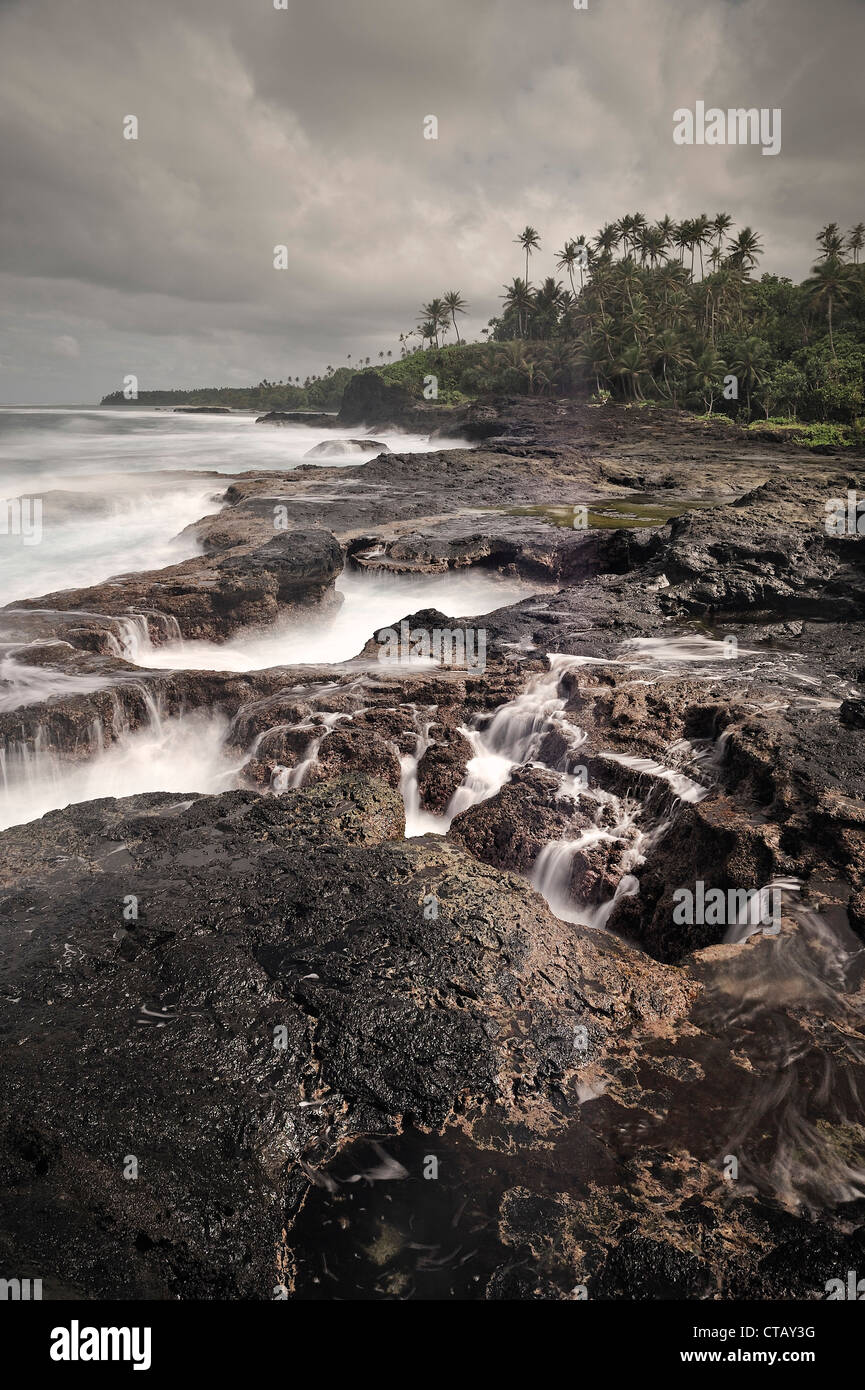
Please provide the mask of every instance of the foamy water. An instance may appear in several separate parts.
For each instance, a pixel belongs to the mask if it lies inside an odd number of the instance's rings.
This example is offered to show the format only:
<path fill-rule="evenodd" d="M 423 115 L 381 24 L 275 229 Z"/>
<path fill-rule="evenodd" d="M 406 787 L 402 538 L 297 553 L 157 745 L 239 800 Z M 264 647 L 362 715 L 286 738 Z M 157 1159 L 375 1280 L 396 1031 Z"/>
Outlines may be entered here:
<path fill-rule="evenodd" d="M 124 735 L 104 752 L 86 763 L 67 763 L 49 749 L 20 750 L 0 756 L 0 829 L 32 821 L 55 809 L 104 797 L 126 797 L 147 792 L 214 794 L 234 787 L 247 757 L 225 747 L 226 719 L 219 714 L 193 713 L 182 718 L 154 722 L 149 728 Z"/>
<path fill-rule="evenodd" d="M 433 607 L 451 618 L 468 618 L 507 606 L 537 591 L 530 585 L 518 580 L 505 579 L 490 571 L 466 570 L 438 575 L 387 575 L 346 570 L 335 585 L 343 600 L 342 607 L 333 614 L 301 625 L 295 620 L 258 632 L 250 632 L 223 644 L 200 641 L 182 641 L 156 646 L 143 642 L 131 656 L 138 664 L 152 668 L 245 671 L 286 664 L 317 664 L 342 662 L 354 658 L 377 629 L 395 624 L 411 612 Z"/>
<path fill-rule="evenodd" d="M 62 589 L 95 585 L 117 574 L 161 568 L 196 555 L 200 549 L 193 535 L 178 534 L 200 517 L 219 510 L 229 476 L 251 470 L 291 470 L 302 464 L 355 467 L 378 454 L 378 442 L 387 444 L 393 452 L 421 452 L 435 447 L 426 436 L 388 432 L 371 435 L 369 448 L 335 448 L 335 439 L 365 437 L 364 427 L 350 429 L 256 424 L 255 416 L 189 416 L 168 411 L 4 408 L 0 416 L 0 605 Z M 26 498 L 41 508 L 41 539 L 29 545 L 4 520 L 7 499 Z M 324 445 L 326 451 L 311 458 L 306 455 Z"/>

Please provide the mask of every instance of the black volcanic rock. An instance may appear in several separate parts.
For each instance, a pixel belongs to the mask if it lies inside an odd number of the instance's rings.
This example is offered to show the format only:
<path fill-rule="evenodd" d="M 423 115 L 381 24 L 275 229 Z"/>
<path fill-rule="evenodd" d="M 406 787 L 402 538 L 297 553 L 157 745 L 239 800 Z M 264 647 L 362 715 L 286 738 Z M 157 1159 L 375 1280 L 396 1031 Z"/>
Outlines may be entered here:
<path fill-rule="evenodd" d="M 351 1134 L 398 1129 L 404 1122 L 438 1127 L 467 1104 L 495 1100 L 507 1110 L 517 1091 L 543 1095 L 567 1073 L 574 1026 L 584 1022 L 598 1042 L 645 1010 L 674 1017 L 684 998 L 672 975 L 666 995 L 656 966 L 648 976 L 633 953 L 557 923 L 530 888 L 440 843 L 404 842 L 401 798 L 381 782 L 354 777 L 269 800 L 247 791 L 209 797 L 156 794 L 80 805 L 0 836 L 5 929 L 0 940 L 0 1167 L 3 1195 L 0 1254 L 5 1268 L 41 1270 L 48 1298 L 60 1287 L 79 1297 L 268 1299 L 289 1266 L 287 1229 L 314 1171 Z M 431 893 L 439 905 L 434 921 L 423 909 Z"/>
<path fill-rule="evenodd" d="M 268 423 L 278 425 L 299 424 L 315 428 L 336 426 L 337 416 L 333 414 L 297 411 L 293 412 L 271 411 L 256 418 L 256 423 Z"/>
<path fill-rule="evenodd" d="M 20 613 L 27 610 L 125 615 L 136 614 L 147 617 L 151 640 L 159 642 L 177 633 L 188 638 L 220 639 L 245 626 L 272 622 L 289 608 L 309 608 L 334 599 L 333 586 L 342 568 L 342 550 L 334 535 L 322 529 L 280 531 L 258 546 L 198 557 L 158 571 L 129 573 L 88 588 L 64 590 L 11 605 L 14 620 L 20 623 Z M 0 628 L 6 611 L 0 610 Z M 177 627 L 166 625 L 167 618 Z"/>
<path fill-rule="evenodd" d="M 339 424 L 373 424 L 385 421 L 396 420 L 413 405 L 412 397 L 405 389 L 395 383 L 387 383 L 376 372 L 361 372 L 350 378 L 345 388 L 338 417 Z"/>

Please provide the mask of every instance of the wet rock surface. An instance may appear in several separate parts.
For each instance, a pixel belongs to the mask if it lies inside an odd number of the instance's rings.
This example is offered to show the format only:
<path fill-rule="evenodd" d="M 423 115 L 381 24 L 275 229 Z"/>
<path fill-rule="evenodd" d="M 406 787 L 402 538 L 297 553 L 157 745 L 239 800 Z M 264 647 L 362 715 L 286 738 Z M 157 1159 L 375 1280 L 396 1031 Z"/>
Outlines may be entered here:
<path fill-rule="evenodd" d="M 324 530 L 296 530 L 273 535 L 255 548 L 230 549 L 226 553 L 189 560 L 163 570 L 119 576 L 106 583 L 81 590 L 66 590 L 17 603 L 10 614 L 13 627 L 22 626 L 21 611 L 38 610 L 44 621 L 47 612 L 93 611 L 111 616 L 140 615 L 146 619 L 151 640 L 165 640 L 166 634 L 219 640 L 245 626 L 270 623 L 289 611 L 322 605 L 331 597 L 333 585 L 342 568 L 342 552 L 336 539 Z M 80 625 L 90 632 L 93 623 L 86 618 Z M 0 630 L 6 631 L 3 622 L 6 610 L 0 610 Z"/>
<path fill-rule="evenodd" d="M 496 1099 L 510 1106 L 516 1090 L 546 1095 L 568 1069 L 572 1030 L 581 1021 L 599 1040 L 610 1033 L 610 1019 L 642 1012 L 675 1016 L 684 994 L 674 980 L 665 995 L 635 954 L 607 942 L 599 958 L 588 936 L 576 940 L 524 883 L 489 869 L 445 844 L 404 843 L 402 802 L 384 783 L 352 777 L 269 800 L 242 792 L 190 802 L 160 795 L 82 805 L 3 836 L 6 921 L 2 966 L 5 1030 L 3 1040 L 5 1236 L 21 1261 L 51 1266 L 55 1278 L 81 1295 L 108 1296 L 120 1282 L 130 1297 L 268 1297 L 289 1266 L 285 1230 L 307 1184 L 302 1167 L 331 1157 L 345 1138 L 366 1130 L 440 1125 L 455 1112 Z M 441 908 L 433 920 L 424 915 L 423 900 L 432 892 Z M 138 1159 L 137 1179 L 123 1178 L 127 1154 Z M 33 872 L 34 846 L 49 872 Z M 137 916 L 123 916 L 132 895 Z"/>
<path fill-rule="evenodd" d="M 234 478 L 221 512 L 194 527 L 204 554 L 183 564 L 0 609 L 0 724 L 7 777 L 28 768 L 41 749 L 71 764 L 157 725 L 209 711 L 223 719 L 235 790 L 152 794 L 76 804 L 0 835 L 3 1262 L 44 1279 L 47 1296 L 174 1298 L 363 1298 L 817 1298 L 862 1257 L 865 1175 L 863 980 L 865 973 L 865 552 L 862 538 L 826 534 L 825 503 L 855 485 L 862 459 L 810 454 L 677 413 L 514 398 L 435 413 L 357 379 L 331 442 L 359 423 L 441 432 L 441 453 L 384 455 L 354 469 L 314 467 Z M 482 567 L 533 580 L 535 595 L 479 618 L 406 608 L 409 628 L 485 631 L 483 670 L 386 668 L 373 633 L 359 630 L 355 662 L 234 673 L 148 670 L 139 643 L 227 635 L 284 618 L 326 621 L 343 560 L 371 578 Z M 676 912 L 679 894 L 778 891 L 772 921 Z"/>

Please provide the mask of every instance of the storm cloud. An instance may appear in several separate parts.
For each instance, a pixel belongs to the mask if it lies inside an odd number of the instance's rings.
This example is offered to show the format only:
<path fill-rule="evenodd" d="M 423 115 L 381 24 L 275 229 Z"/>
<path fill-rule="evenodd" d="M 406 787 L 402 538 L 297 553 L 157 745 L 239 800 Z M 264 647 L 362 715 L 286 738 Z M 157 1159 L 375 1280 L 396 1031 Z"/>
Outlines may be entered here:
<path fill-rule="evenodd" d="M 556 248 L 629 210 L 676 217 L 725 210 L 764 236 L 763 268 L 801 278 L 813 261 L 814 233 L 829 219 L 847 227 L 863 218 L 861 57 L 865 43 L 865 6 L 857 0 L 590 0 L 583 11 L 562 0 L 289 0 L 285 10 L 269 0 L 8 0 L 0 5 L 0 63 L 4 212 L 0 242 L 4 312 L 0 356 L 0 398 L 5 402 L 93 402 L 135 372 L 142 388 L 253 383 L 398 350 L 398 334 L 414 325 L 421 300 L 457 287 L 471 304 L 470 337 L 498 310 L 502 283 L 522 270 L 514 235 L 529 221 L 542 233 L 532 275 L 554 274 Z M 672 142 L 673 111 L 696 103 L 782 109 L 782 153 L 767 160 L 756 147 L 683 147 Z M 273 247 L 288 247 L 288 269 L 273 269 Z M 138 119 L 138 140 L 123 139 L 124 116 Z M 438 117 L 438 140 L 423 139 L 427 115 Z"/>

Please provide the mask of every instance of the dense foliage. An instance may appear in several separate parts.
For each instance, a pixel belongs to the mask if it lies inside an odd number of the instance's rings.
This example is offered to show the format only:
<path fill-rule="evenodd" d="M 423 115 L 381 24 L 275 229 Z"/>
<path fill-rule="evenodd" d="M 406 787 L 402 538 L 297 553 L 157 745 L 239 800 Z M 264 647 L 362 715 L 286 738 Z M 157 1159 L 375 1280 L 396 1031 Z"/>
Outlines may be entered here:
<path fill-rule="evenodd" d="M 450 361 L 447 390 L 469 394 L 498 389 L 557 395 L 585 388 L 634 403 L 670 403 L 710 414 L 719 411 L 744 421 L 815 421 L 850 425 L 865 414 L 865 268 L 858 263 L 865 240 L 865 224 L 858 224 L 846 236 L 832 223 L 818 234 L 819 257 L 802 285 L 768 273 L 755 280 L 753 273 L 762 252 L 760 237 L 748 226 L 732 236 L 730 215 L 701 216 L 677 224 L 667 217 L 652 225 L 638 212 L 606 226 L 594 237 L 571 240 L 556 255 L 556 268 L 567 276 L 567 285 L 549 275 L 536 288 L 529 280 L 531 258 L 542 249 L 538 231 L 528 226 L 516 239 L 525 254 L 525 274 L 504 287 L 502 312 L 484 330 L 491 344 L 481 360 L 466 357 L 462 372 Z M 465 303 L 456 291 L 423 306 L 417 335 L 440 350 Z"/>
<path fill-rule="evenodd" d="M 502 311 L 482 331 L 486 342 L 463 344 L 458 320 L 469 308 L 458 289 L 423 303 L 417 328 L 399 335 L 400 357 L 381 350 L 376 364 L 368 357 L 318 375 L 260 382 L 256 387 L 139 393 L 139 404 L 229 405 L 236 408 L 336 410 L 346 383 L 356 370 L 374 370 L 419 398 L 434 380 L 435 399 L 448 404 L 489 392 L 548 394 L 592 393 L 596 400 L 619 399 L 636 406 L 668 404 L 776 429 L 814 423 L 813 437 L 820 445 L 859 439 L 865 431 L 865 266 L 859 263 L 865 240 L 865 223 L 844 233 L 832 222 L 817 235 L 818 255 L 809 277 L 799 284 L 770 273 L 754 278 L 762 249 L 760 236 L 748 226 L 733 234 L 730 214 L 702 215 L 677 223 L 667 216 L 652 224 L 637 212 L 602 228 L 594 237 L 576 237 L 555 254 L 555 268 L 564 277 L 546 276 L 536 287 L 530 280 L 532 258 L 542 253 L 540 233 L 529 225 L 517 236 L 526 272 L 504 287 Z M 126 404 L 119 392 L 103 403 Z"/>

